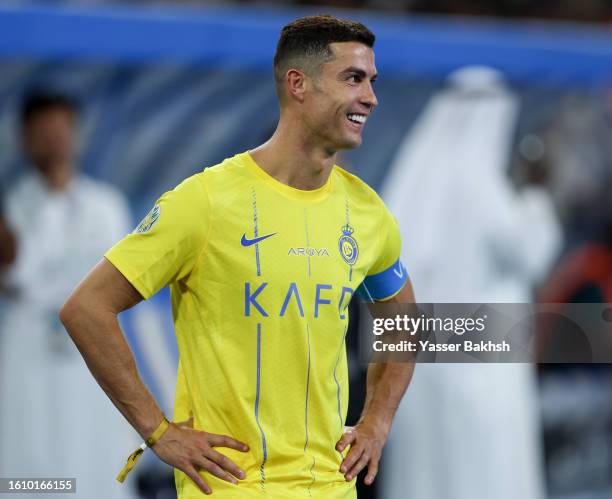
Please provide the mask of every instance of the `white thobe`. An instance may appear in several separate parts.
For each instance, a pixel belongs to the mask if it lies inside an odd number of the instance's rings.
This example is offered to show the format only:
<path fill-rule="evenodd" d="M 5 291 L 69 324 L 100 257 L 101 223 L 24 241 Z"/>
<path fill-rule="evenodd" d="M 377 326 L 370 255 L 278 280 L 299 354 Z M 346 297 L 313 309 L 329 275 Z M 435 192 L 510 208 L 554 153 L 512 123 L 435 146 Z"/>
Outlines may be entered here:
<path fill-rule="evenodd" d="M 59 309 L 75 286 L 102 257 L 105 251 L 129 231 L 128 207 L 118 191 L 102 183 L 80 176 L 73 179 L 64 192 L 50 192 L 40 174 L 32 172 L 20 180 L 7 196 L 4 214 L 17 239 L 19 257 L 3 278 L 11 291 L 11 298 L 5 300 L 0 325 L 0 475 L 20 477 L 71 477 L 77 479 L 77 496 L 85 499 L 136 498 L 132 483 L 118 484 L 114 478 L 137 443 L 135 434 L 95 381 L 58 318 Z"/>

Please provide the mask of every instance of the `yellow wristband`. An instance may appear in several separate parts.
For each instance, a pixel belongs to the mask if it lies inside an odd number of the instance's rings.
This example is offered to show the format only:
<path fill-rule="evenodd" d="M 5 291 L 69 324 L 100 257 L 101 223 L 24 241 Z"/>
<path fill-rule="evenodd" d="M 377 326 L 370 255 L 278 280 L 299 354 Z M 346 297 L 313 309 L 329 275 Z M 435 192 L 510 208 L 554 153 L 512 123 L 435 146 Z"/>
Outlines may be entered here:
<path fill-rule="evenodd" d="M 126 477 L 136 464 L 147 447 L 152 447 L 162 436 L 166 431 L 170 424 L 164 415 L 162 421 L 154 431 L 153 434 L 142 443 L 139 448 L 134 451 L 128 458 L 126 464 L 117 477 L 117 481 L 123 483 Z"/>
<path fill-rule="evenodd" d="M 146 447 L 151 447 L 161 438 L 168 428 L 170 424 L 165 415 L 160 424 L 149 438 L 145 440 Z"/>

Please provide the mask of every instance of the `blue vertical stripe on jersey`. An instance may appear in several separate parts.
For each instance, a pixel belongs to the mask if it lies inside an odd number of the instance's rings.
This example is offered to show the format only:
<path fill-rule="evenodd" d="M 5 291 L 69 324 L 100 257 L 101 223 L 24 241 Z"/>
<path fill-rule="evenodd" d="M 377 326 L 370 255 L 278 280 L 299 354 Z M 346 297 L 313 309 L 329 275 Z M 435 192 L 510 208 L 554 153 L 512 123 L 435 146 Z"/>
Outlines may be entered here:
<path fill-rule="evenodd" d="M 305 231 L 306 239 L 306 246 L 307 250 L 310 247 L 309 242 L 308 219 L 307 218 L 307 210 L 305 207 L 304 212 Z M 308 273 L 309 278 L 311 275 L 311 257 L 309 252 L 307 251 Z"/>
<path fill-rule="evenodd" d="M 257 207 L 256 194 L 255 189 L 252 189 L 252 203 L 253 209 L 254 231 L 254 238 L 256 239 L 258 236 L 258 220 Z M 257 276 L 261 276 L 260 262 L 259 249 L 259 243 L 256 243 L 255 246 L 256 264 L 256 268 Z"/>
<path fill-rule="evenodd" d="M 310 357 L 311 353 L 310 346 L 310 331 L 309 326 L 310 325 L 306 324 L 307 334 L 308 357 L 307 366 L 307 376 L 306 389 L 305 412 L 305 439 L 304 452 L 306 452 L 308 444 L 309 439 L 308 426 L 308 409 L 309 393 L 310 371 Z"/>
<path fill-rule="evenodd" d="M 333 375 L 337 388 L 337 405 L 339 420 L 340 427 L 340 431 L 343 431 L 343 423 L 341 409 L 340 390 L 340 386 L 337 378 L 336 371 L 340 358 L 344 344 L 346 335 L 347 334 L 348 324 L 346 324 L 341 343 L 339 349 L 335 366 L 334 365 Z"/>
<path fill-rule="evenodd" d="M 306 389 L 305 416 L 305 439 L 304 452 L 306 453 L 308 445 L 309 440 L 308 421 L 308 411 L 309 391 L 310 373 L 311 359 L 310 336 L 310 331 L 309 324 L 306 324 L 307 332 L 308 356 L 307 378 Z M 309 471 L 312 477 L 312 480 L 308 487 L 308 493 L 311 497 L 311 488 L 315 481 L 315 476 L 314 472 L 315 460 L 314 456 L 312 456 L 312 464 L 310 467 Z"/>
<path fill-rule="evenodd" d="M 260 477 L 261 475 L 260 484 L 262 489 L 264 489 L 265 481 L 265 464 L 267 460 L 267 448 L 265 434 L 259 420 L 259 407 L 261 387 L 261 379 L 260 375 L 261 369 L 261 324 L 257 323 L 257 361 L 256 384 L 255 416 L 256 422 L 261 434 L 263 458 L 260 467 Z"/>

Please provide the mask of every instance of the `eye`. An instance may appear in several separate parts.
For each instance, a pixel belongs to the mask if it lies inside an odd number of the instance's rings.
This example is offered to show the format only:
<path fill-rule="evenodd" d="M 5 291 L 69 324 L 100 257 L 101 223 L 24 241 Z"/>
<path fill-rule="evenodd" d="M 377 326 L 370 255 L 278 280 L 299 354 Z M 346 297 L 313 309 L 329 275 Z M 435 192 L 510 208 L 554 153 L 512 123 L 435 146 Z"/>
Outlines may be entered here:
<path fill-rule="evenodd" d="M 348 81 L 352 83 L 359 83 L 361 80 L 360 76 L 356 74 L 352 74 L 351 76 L 350 74 L 347 80 Z"/>

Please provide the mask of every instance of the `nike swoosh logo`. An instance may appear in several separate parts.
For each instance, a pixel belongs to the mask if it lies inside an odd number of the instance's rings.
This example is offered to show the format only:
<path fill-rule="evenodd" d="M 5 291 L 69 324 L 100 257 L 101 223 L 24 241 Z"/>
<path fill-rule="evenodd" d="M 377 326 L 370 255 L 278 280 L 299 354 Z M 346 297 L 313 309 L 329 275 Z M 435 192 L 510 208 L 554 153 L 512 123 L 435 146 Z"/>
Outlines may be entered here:
<path fill-rule="evenodd" d="M 247 239 L 246 234 L 243 234 L 241 241 L 242 246 L 248 247 L 261 241 L 273 236 L 274 235 L 276 235 L 276 233 L 272 233 L 270 234 L 252 239 Z"/>

